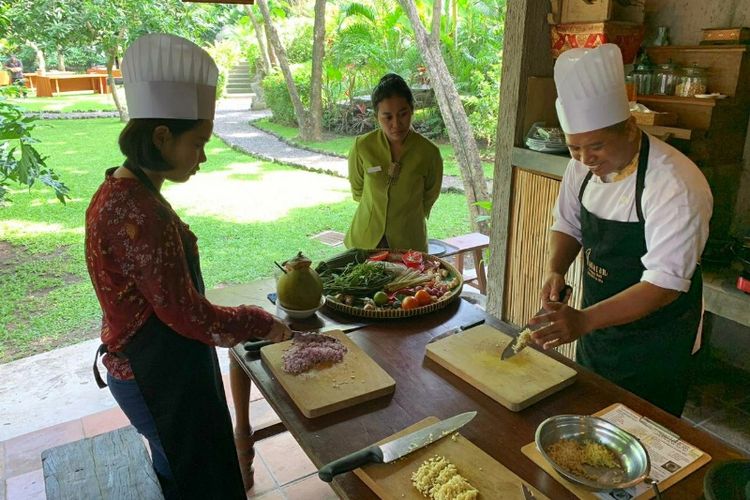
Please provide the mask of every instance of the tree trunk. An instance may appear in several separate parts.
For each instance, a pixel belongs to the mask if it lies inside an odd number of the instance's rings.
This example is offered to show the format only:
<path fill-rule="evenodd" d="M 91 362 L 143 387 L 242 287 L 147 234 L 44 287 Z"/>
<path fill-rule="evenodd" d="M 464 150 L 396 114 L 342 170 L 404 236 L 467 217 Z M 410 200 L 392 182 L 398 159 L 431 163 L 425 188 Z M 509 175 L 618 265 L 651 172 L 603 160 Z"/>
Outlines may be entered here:
<path fill-rule="evenodd" d="M 301 140 L 309 140 L 311 135 L 310 132 L 309 121 L 295 84 L 291 70 L 287 60 L 285 50 L 282 44 L 278 33 L 272 23 L 267 3 L 267 0 L 257 0 L 257 4 L 263 16 L 265 23 L 266 31 L 270 38 L 272 46 L 276 53 L 281 71 L 284 76 L 289 94 L 293 105 L 299 128 L 299 132 Z"/>
<path fill-rule="evenodd" d="M 433 7 L 433 13 L 431 29 L 430 36 L 437 46 L 439 46 L 440 38 L 441 17 L 442 5 L 442 0 L 434 0 Z"/>
<path fill-rule="evenodd" d="M 487 234 L 489 227 L 488 222 L 476 222 L 480 213 L 475 203 L 479 201 L 486 201 L 490 199 L 477 145 L 470 125 L 453 80 L 447 68 L 439 48 L 428 35 L 419 17 L 414 0 L 399 0 L 412 25 L 416 40 L 428 69 L 432 86 L 435 93 L 441 114 L 445 123 L 452 146 L 461 171 L 473 228 Z"/>
<path fill-rule="evenodd" d="M 322 82 L 323 62 L 325 51 L 325 18 L 326 0 L 315 0 L 315 11 L 311 83 L 310 120 L 311 135 L 312 139 L 318 141 L 322 139 Z"/>
<path fill-rule="evenodd" d="M 270 63 L 273 68 L 275 68 L 279 66 L 278 60 L 276 55 L 275 48 L 272 42 L 271 35 L 267 29 L 265 29 L 266 42 L 269 58 Z"/>
<path fill-rule="evenodd" d="M 57 69 L 60 71 L 66 71 L 64 53 L 63 54 L 63 50 L 60 46 L 56 48 L 57 62 Z"/>
<path fill-rule="evenodd" d="M 115 80 L 113 74 L 113 68 L 116 56 L 115 50 L 109 54 L 107 61 L 107 83 L 110 89 L 117 111 L 118 111 L 121 122 L 127 122 L 129 118 L 127 111 L 123 106 L 119 98 L 115 84 Z"/>
<path fill-rule="evenodd" d="M 262 73 L 267 76 L 272 70 L 271 63 L 265 37 L 262 26 L 255 17 L 249 5 L 246 5 L 245 8 L 248 15 L 254 28 L 261 54 Z"/>
<path fill-rule="evenodd" d="M 42 75 L 46 75 L 46 61 L 44 55 L 42 51 L 37 44 L 32 41 L 26 41 L 26 44 L 34 50 L 36 54 L 37 64 L 37 74 Z"/>
<path fill-rule="evenodd" d="M 452 36 L 453 40 L 454 50 L 458 50 L 458 37 L 457 33 L 458 29 L 458 15 L 457 0 L 447 0 L 451 2 L 452 22 Z"/>

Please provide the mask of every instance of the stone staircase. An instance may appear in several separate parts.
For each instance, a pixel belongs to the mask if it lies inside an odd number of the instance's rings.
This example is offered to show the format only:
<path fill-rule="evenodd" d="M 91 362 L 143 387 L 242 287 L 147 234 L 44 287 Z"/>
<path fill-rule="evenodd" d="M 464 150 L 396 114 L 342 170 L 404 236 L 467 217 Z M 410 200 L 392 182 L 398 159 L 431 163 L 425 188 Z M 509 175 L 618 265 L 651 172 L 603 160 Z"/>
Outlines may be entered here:
<path fill-rule="evenodd" d="M 229 72 L 226 85 L 226 95 L 229 97 L 235 97 L 239 96 L 248 97 L 253 94 L 253 90 L 251 86 L 252 81 L 248 62 L 244 61 L 233 67 Z"/>

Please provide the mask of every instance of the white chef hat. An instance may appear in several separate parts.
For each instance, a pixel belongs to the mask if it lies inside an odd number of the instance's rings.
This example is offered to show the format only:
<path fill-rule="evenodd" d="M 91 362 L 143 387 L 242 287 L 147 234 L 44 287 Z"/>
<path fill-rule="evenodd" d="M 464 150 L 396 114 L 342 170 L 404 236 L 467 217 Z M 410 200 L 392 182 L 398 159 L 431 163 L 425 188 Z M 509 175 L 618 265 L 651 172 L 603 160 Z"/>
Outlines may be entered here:
<path fill-rule="evenodd" d="M 565 133 L 572 134 L 593 131 L 624 121 L 631 116 L 625 87 L 622 55 L 618 46 L 614 44 L 605 44 L 593 49 L 577 48 L 565 51 L 558 58 L 554 68 L 554 78 L 558 94 L 556 105 L 558 117 L 561 127 Z"/>
<path fill-rule="evenodd" d="M 122 63 L 122 75 L 130 118 L 214 119 L 218 69 L 211 56 L 197 45 L 181 37 L 165 34 L 148 34 L 137 39 L 125 52 Z"/>

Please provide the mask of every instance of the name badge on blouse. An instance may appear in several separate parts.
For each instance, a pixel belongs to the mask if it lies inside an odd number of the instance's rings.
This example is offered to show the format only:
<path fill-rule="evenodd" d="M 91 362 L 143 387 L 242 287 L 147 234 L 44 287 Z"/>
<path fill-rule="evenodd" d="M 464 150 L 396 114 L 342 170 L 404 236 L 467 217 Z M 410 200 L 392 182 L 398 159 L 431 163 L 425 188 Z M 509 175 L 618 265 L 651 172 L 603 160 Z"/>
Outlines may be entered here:
<path fill-rule="evenodd" d="M 367 172 L 371 174 L 374 173 L 382 171 L 382 167 L 380 166 L 372 166 L 374 167 L 369 167 L 367 170 Z"/>

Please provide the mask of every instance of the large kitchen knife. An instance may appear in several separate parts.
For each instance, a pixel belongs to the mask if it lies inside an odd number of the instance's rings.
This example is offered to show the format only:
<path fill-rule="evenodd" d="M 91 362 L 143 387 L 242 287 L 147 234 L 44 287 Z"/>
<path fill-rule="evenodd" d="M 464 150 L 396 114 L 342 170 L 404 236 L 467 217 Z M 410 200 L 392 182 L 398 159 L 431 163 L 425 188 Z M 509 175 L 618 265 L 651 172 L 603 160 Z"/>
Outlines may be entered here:
<path fill-rule="evenodd" d="M 429 344 L 456 334 L 475 327 L 485 323 L 485 319 L 481 319 L 476 321 L 456 327 L 450 329 L 432 338 L 428 343 Z"/>
<path fill-rule="evenodd" d="M 477 411 L 463 413 L 428 426 L 403 436 L 379 445 L 375 444 L 338 459 L 322 467 L 318 472 L 320 479 L 327 482 L 331 482 L 334 476 L 371 463 L 389 463 L 451 434 L 476 417 Z"/>
<path fill-rule="evenodd" d="M 527 323 L 523 328 L 519 334 L 519 336 L 509 342 L 501 354 L 501 359 L 506 360 L 514 356 L 526 347 L 526 343 L 521 344 L 518 348 L 515 348 L 516 343 L 521 335 L 527 330 L 533 331 L 542 327 L 543 325 L 532 327 Z M 566 285 L 561 291 L 559 295 L 559 301 L 557 302 L 564 303 L 568 301 L 573 290 L 570 285 Z M 543 307 L 533 316 L 536 317 L 546 313 L 547 313 L 546 309 Z"/>

